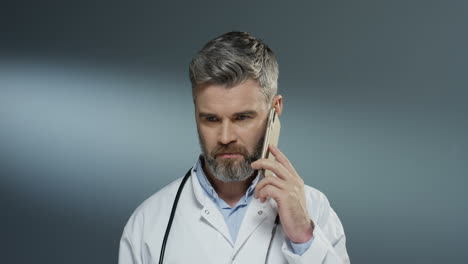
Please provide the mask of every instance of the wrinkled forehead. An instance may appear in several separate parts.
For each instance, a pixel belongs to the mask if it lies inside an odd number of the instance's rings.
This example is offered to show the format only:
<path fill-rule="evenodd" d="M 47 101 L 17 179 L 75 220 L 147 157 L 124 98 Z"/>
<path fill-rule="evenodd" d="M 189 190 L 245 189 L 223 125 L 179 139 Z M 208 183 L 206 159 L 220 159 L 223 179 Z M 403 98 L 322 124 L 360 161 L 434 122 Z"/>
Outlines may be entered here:
<path fill-rule="evenodd" d="M 196 112 L 205 112 L 220 115 L 230 115 L 233 113 L 249 110 L 253 110 L 259 112 L 261 112 L 268 109 L 268 105 L 265 101 L 265 96 L 262 94 L 260 85 L 254 80 L 248 80 L 233 87 L 227 87 L 223 85 L 212 84 L 199 87 L 196 89 L 195 104 Z"/>

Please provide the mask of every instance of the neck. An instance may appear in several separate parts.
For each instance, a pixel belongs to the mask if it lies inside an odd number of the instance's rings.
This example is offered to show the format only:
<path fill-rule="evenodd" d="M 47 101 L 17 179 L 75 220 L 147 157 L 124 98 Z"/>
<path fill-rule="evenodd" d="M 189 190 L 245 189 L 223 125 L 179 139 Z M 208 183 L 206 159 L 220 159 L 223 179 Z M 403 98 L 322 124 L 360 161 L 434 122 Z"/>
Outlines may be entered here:
<path fill-rule="evenodd" d="M 251 184 L 255 177 L 252 177 L 256 174 L 254 174 L 243 181 L 231 182 L 224 182 L 218 179 L 214 176 L 210 170 L 206 165 L 202 158 L 202 166 L 205 173 L 210 183 L 216 191 L 218 196 L 222 199 L 232 208 L 242 197 L 246 192 L 248 188 Z"/>

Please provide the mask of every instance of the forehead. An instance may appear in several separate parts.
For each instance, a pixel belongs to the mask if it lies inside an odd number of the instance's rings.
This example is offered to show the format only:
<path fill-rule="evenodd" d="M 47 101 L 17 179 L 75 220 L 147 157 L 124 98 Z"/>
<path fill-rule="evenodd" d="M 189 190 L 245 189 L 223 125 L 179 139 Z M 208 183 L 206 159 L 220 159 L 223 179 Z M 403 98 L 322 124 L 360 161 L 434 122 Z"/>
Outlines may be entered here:
<path fill-rule="evenodd" d="M 261 92 L 261 88 L 257 81 L 249 79 L 233 87 L 227 88 L 223 85 L 219 85 L 215 84 L 197 88 L 195 101 L 196 111 L 214 113 L 222 115 L 230 115 L 230 114 L 246 110 L 252 110 L 261 111 L 266 107 L 265 98 Z"/>

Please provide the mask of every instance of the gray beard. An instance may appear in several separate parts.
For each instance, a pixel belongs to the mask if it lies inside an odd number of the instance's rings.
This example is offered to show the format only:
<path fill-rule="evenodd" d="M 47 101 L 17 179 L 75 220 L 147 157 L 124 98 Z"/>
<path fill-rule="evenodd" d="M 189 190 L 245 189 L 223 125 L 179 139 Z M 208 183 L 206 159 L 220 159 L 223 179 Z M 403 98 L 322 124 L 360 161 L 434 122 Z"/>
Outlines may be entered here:
<path fill-rule="evenodd" d="M 237 161 L 233 160 L 226 160 L 222 162 L 218 162 L 215 157 L 207 153 L 206 149 L 203 142 L 199 134 L 199 140 L 205 164 L 212 173 L 214 177 L 223 182 L 234 182 L 243 181 L 247 179 L 257 171 L 251 168 L 252 163 L 257 160 L 261 157 L 261 152 L 263 147 L 264 137 L 261 138 L 257 144 L 252 155 L 247 156 L 243 154 L 245 158 L 236 166 Z"/>

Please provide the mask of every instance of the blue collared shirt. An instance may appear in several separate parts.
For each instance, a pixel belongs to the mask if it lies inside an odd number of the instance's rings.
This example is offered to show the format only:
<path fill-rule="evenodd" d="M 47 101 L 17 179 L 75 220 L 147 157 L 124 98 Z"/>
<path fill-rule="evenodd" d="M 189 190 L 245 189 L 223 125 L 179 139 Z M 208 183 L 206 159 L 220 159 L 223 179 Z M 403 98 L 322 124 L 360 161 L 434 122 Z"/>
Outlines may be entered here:
<path fill-rule="evenodd" d="M 245 195 L 232 207 L 231 207 L 222 199 L 217 195 L 217 193 L 211 185 L 202 169 L 201 160 L 199 159 L 194 170 L 201 185 L 205 192 L 206 196 L 214 202 L 222 214 L 229 229 L 233 241 L 236 241 L 237 235 L 248 205 L 253 198 L 255 188 L 260 179 L 260 175 L 257 176 L 247 190 Z M 294 243 L 288 240 L 292 252 L 296 254 L 301 255 L 309 248 L 313 240 L 313 236 L 309 241 L 299 244 Z"/>

